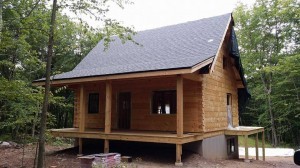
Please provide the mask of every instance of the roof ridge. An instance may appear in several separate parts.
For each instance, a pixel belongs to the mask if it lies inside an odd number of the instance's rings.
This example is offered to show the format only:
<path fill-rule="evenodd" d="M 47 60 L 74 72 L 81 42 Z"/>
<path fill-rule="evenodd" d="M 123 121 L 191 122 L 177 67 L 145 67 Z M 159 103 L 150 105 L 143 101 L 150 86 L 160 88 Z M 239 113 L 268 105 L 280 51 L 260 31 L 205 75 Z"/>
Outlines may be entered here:
<path fill-rule="evenodd" d="M 136 32 L 138 33 L 142 33 L 148 31 L 160 29 L 166 28 L 178 25 L 182 25 L 187 24 L 194 22 L 198 22 L 200 21 L 214 18 L 219 17 L 225 16 L 230 14 L 231 16 L 232 14 L 232 12 L 227 13 L 229 12 L 222 14 L 214 16 L 201 18 L 202 19 L 192 20 L 188 21 L 174 24 L 164 26 L 153 28 L 143 30 L 139 31 Z"/>

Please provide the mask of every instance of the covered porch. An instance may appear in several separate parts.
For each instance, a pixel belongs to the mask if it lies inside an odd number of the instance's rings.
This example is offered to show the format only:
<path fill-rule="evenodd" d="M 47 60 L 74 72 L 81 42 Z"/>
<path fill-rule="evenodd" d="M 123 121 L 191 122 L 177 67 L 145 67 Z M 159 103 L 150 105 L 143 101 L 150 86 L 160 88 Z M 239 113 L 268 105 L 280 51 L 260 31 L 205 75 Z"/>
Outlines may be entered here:
<path fill-rule="evenodd" d="M 176 164 L 181 166 L 182 144 L 198 141 L 203 139 L 201 119 L 198 111 L 201 104 L 201 100 L 198 93 L 194 91 L 196 87 L 201 87 L 201 76 L 193 73 L 188 75 L 168 75 L 160 77 L 141 78 L 118 80 L 107 80 L 90 83 L 81 83 L 68 86 L 76 91 L 75 109 L 74 128 L 54 129 L 50 131 L 54 136 L 65 137 L 71 137 L 78 138 L 79 154 L 82 154 L 82 142 L 84 138 L 97 139 L 104 139 L 104 152 L 109 152 L 109 141 L 114 140 L 161 143 L 173 144 L 176 145 Z M 168 95 L 163 96 L 174 96 L 175 104 L 171 102 L 164 102 L 168 105 L 168 109 L 160 110 L 161 113 L 154 113 L 153 106 L 153 96 L 157 91 L 160 94 L 165 91 Z M 90 94 L 94 94 L 98 92 L 98 97 L 96 101 L 101 103 L 95 108 L 100 110 L 96 113 L 89 113 L 90 107 L 89 99 Z M 121 111 L 124 105 L 126 111 Z M 125 121 L 120 119 L 125 117 Z M 195 90 L 201 91 L 201 88 Z"/>

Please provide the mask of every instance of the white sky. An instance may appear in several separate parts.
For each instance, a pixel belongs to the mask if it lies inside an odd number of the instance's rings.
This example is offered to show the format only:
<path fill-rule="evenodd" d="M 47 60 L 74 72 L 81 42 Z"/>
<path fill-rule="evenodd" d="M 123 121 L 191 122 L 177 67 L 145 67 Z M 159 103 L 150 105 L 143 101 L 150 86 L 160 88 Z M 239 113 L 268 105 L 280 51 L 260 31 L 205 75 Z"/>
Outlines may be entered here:
<path fill-rule="evenodd" d="M 208 17 L 219 15 L 227 13 L 232 12 L 236 6 L 238 2 L 247 3 L 245 4 L 252 5 L 256 0 L 130 0 L 135 4 L 127 5 L 122 9 L 116 6 L 111 6 L 108 16 L 122 22 L 124 26 L 133 26 L 136 31 L 155 28 L 170 25 L 176 24 Z M 89 22 L 92 26 L 96 23 L 90 20 Z"/>

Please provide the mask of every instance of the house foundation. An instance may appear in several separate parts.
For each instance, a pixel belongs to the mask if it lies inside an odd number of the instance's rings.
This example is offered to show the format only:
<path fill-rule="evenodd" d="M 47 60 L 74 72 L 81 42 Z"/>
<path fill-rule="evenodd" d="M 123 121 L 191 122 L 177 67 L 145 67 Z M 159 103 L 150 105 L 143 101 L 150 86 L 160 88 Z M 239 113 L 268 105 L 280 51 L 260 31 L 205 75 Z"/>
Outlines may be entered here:
<path fill-rule="evenodd" d="M 192 142 L 184 145 L 184 149 L 187 150 L 197 153 L 208 159 L 233 159 L 238 158 L 239 155 L 238 150 L 238 137 L 236 136 L 231 136 L 219 135 L 217 136 L 211 137 L 204 139 L 200 141 Z"/>

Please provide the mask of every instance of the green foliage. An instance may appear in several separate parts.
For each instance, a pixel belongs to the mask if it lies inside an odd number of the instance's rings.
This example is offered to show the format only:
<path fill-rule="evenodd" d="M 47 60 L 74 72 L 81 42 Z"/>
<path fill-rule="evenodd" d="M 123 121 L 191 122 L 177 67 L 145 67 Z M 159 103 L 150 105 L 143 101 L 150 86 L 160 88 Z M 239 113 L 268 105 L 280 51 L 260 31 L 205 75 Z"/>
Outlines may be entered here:
<path fill-rule="evenodd" d="M 13 136 L 17 136 L 20 132 L 23 132 L 30 129 L 32 124 L 37 124 L 38 120 L 34 117 L 39 113 L 40 109 L 38 105 L 41 103 L 42 97 L 42 92 L 41 88 L 32 88 L 27 86 L 25 82 L 18 80 L 10 81 L 0 76 L 0 84 L 1 82 L 0 89 L 0 130 L 6 130 L 11 132 Z"/>
<path fill-rule="evenodd" d="M 252 98 L 245 113 L 241 114 L 243 124 L 248 125 L 258 125 L 266 127 L 268 140 L 275 146 L 279 144 L 300 144 L 299 109 L 299 94 L 300 66 L 299 68 L 300 26 L 299 17 L 300 13 L 299 2 L 296 0 L 277 0 L 273 1 L 267 0 L 257 0 L 253 6 L 247 6 L 243 4 L 239 4 L 234 13 L 241 55 L 249 88 L 252 94 Z"/>
<path fill-rule="evenodd" d="M 51 8 L 50 1 L 42 0 L 0 0 L 2 7 L 0 11 L 0 116 L 0 135 L 9 135 L 13 138 L 21 138 L 21 135 L 26 134 L 34 136 L 38 130 L 44 89 L 32 86 L 31 81 L 45 77 L 47 49 L 48 45 L 50 24 Z M 78 0 L 74 1 L 64 0 L 60 0 L 57 14 L 54 38 L 54 52 L 51 70 L 53 75 L 72 70 L 102 38 L 107 48 L 111 41 L 110 37 L 116 35 L 124 42 L 127 40 L 133 41 L 131 37 L 135 32 L 130 27 L 124 27 L 117 21 L 107 18 L 105 14 L 108 10 L 110 1 L 122 7 L 130 1 L 124 0 L 98 1 L 90 0 Z M 47 115 L 47 128 L 73 127 L 73 93 L 64 87 L 51 89 L 50 103 Z M 81 17 L 89 15 L 98 21 L 103 23 L 103 28 L 95 28 L 88 25 Z M 75 19 L 63 14 L 63 10 L 67 10 L 76 15 Z"/>

